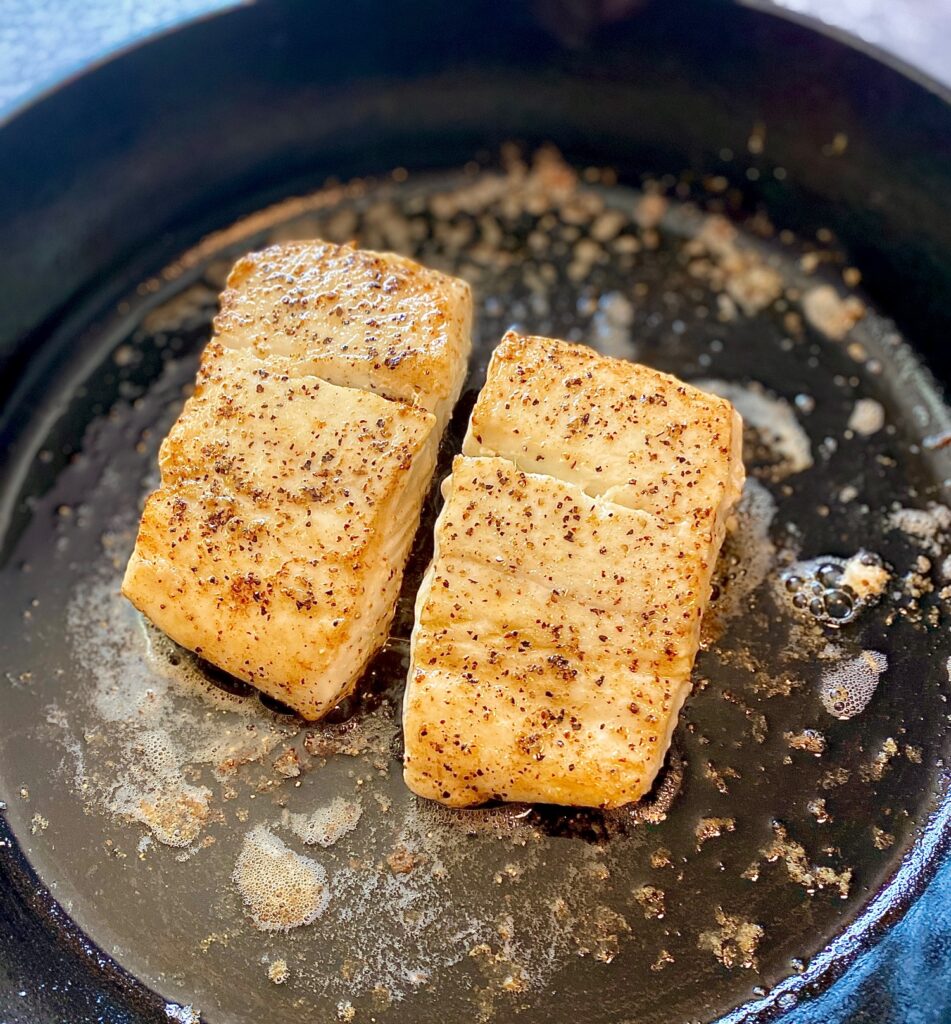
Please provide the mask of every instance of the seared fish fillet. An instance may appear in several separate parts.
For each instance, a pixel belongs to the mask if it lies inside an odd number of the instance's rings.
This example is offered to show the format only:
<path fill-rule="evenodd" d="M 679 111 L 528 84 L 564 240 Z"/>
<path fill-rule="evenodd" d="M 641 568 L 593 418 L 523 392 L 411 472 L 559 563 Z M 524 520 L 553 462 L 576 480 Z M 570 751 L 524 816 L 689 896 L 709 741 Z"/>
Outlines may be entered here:
<path fill-rule="evenodd" d="M 261 357 L 286 356 L 298 370 L 342 386 L 366 389 L 385 397 L 421 406 L 434 414 L 441 434 L 464 383 L 470 346 L 472 299 L 468 284 L 391 253 L 383 254 L 317 241 L 281 244 L 239 259 L 229 277 L 214 328 L 225 346 L 248 348 Z"/>
<path fill-rule="evenodd" d="M 407 783 L 415 793 L 459 807 L 491 800 L 531 801 L 611 807 L 636 800 L 648 789 L 663 760 L 678 711 L 686 695 L 702 610 L 709 590 L 707 547 L 685 520 L 669 526 L 648 513 L 590 497 L 577 485 L 521 471 L 506 459 L 458 457 L 445 487 L 446 501 L 436 527 L 436 556 L 419 593 L 404 717 Z"/>
<path fill-rule="evenodd" d="M 742 487 L 741 423 L 729 404 L 648 369 L 599 356 L 579 346 L 509 334 L 492 360 L 487 382 L 473 413 L 465 450 L 498 454 L 457 458 L 444 488 L 446 502 L 437 524 L 435 558 L 418 594 L 404 711 L 405 779 L 413 792 L 456 807 L 500 800 L 615 807 L 638 799 L 649 790 L 667 752 L 699 644 L 699 628 L 728 510 Z"/>
<path fill-rule="evenodd" d="M 367 660 L 384 642 L 423 495 L 434 468 L 437 439 L 433 414 L 359 390 L 340 387 L 311 376 L 273 374 L 250 353 L 228 351 L 215 341 L 206 350 L 195 393 L 160 449 L 161 487 L 149 497 L 123 584 L 123 593 L 172 639 L 314 719 L 329 710 L 353 685 Z"/>
<path fill-rule="evenodd" d="M 508 332 L 492 356 L 486 383 L 474 408 L 463 447 L 465 455 L 503 455 L 524 470 L 579 484 L 589 494 L 600 495 L 618 504 L 651 512 L 667 520 L 688 519 L 720 541 L 728 512 L 743 486 L 742 422 L 729 402 L 648 367 L 601 356 L 586 346 Z"/>
<path fill-rule="evenodd" d="M 274 330 L 281 342 L 268 349 L 266 328 L 281 304 L 277 275 L 263 283 L 239 268 L 260 266 L 261 253 L 241 261 L 230 279 L 245 291 L 232 290 L 226 305 L 245 309 L 244 317 L 218 319 L 219 334 L 204 351 L 196 389 L 160 450 L 161 487 L 148 499 L 123 583 L 123 594 L 172 639 L 285 703 L 310 720 L 319 718 L 352 690 L 369 659 L 386 640 L 406 560 L 435 463 L 441 427 L 465 376 L 471 303 L 467 287 L 403 259 L 313 242 L 267 250 L 267 267 L 288 266 L 283 280 L 293 308 L 335 293 L 340 327 L 326 323 L 316 356 L 303 343 L 307 331 L 285 319 Z M 412 401 L 403 401 L 366 389 L 371 332 L 405 357 L 392 365 Z M 306 276 L 310 288 L 303 300 L 295 282 Z M 342 273 L 349 264 L 358 268 L 352 281 Z M 307 252 L 315 254 L 316 268 L 307 269 Z M 415 310 L 429 326 L 413 324 Z M 425 353 L 415 346 L 425 336 Z"/>

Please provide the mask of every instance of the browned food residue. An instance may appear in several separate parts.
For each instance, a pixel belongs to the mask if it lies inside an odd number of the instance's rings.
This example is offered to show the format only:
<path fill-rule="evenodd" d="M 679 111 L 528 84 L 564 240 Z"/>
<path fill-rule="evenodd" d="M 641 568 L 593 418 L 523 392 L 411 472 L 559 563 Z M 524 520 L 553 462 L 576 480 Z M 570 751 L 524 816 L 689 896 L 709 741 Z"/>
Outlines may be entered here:
<path fill-rule="evenodd" d="M 735 830 L 736 822 L 734 818 L 726 817 L 705 817 L 700 819 L 695 829 L 698 851 L 708 841 Z"/>
<path fill-rule="evenodd" d="M 852 875 L 852 868 L 847 868 L 837 871 L 831 867 L 811 863 L 803 846 L 789 837 L 786 827 L 779 823 L 773 825 L 774 837 L 760 852 L 762 857 L 769 863 L 782 861 L 786 867 L 790 880 L 801 885 L 811 894 L 818 890 L 827 889 L 837 890 L 842 900 L 848 896 Z M 754 881 L 759 877 L 760 867 L 759 862 L 755 862 L 744 873 L 744 877 Z"/>
<path fill-rule="evenodd" d="M 723 966 L 729 969 L 740 967 L 747 969 L 757 968 L 756 949 L 765 932 L 760 925 L 726 913 L 719 906 L 715 912 L 716 921 L 719 927 L 701 933 L 698 942 L 699 948 L 713 953 Z"/>
<path fill-rule="evenodd" d="M 665 911 L 665 894 L 663 890 L 651 885 L 642 885 L 633 891 L 634 898 L 640 906 L 646 919 L 660 919 L 664 917 Z"/>

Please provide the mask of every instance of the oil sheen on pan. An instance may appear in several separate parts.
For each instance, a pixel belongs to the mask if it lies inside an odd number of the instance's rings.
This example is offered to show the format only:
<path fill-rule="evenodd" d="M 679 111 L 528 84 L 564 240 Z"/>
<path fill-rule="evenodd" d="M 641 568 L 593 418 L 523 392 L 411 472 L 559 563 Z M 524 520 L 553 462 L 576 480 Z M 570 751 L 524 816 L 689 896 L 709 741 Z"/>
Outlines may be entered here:
<path fill-rule="evenodd" d="M 714 1017 L 747 1000 L 763 998 L 808 962 L 874 894 L 928 813 L 946 713 L 951 516 L 913 411 L 887 369 L 911 357 L 892 326 L 861 298 L 859 274 L 824 243 L 803 243 L 758 218 L 736 225 L 710 207 L 717 183 L 682 202 L 662 182 L 622 189 L 608 171 L 570 169 L 551 150 L 483 170 L 335 186 L 268 210 L 211 237 L 146 283 L 90 335 L 99 363 L 77 363 L 65 411 L 41 439 L 0 570 L 0 613 L 19 628 L 2 636 L 7 730 L 0 758 L 7 817 L 41 876 L 92 940 L 167 999 L 174 1019 L 491 1020 L 665 1021 Z M 743 416 L 747 484 L 727 528 L 690 693 L 663 772 L 640 803 L 602 813 L 523 804 L 458 811 L 415 798 L 402 783 L 400 715 L 414 597 L 430 557 L 439 481 L 449 472 L 492 349 L 507 329 L 588 343 L 604 354 L 638 360 L 728 398 Z M 316 237 L 402 253 L 471 283 L 477 312 L 469 380 L 446 433 L 388 641 L 352 697 L 316 726 L 199 662 L 146 624 L 118 592 L 145 497 L 156 485 L 156 451 L 187 396 L 227 270 L 239 255 L 275 242 Z"/>

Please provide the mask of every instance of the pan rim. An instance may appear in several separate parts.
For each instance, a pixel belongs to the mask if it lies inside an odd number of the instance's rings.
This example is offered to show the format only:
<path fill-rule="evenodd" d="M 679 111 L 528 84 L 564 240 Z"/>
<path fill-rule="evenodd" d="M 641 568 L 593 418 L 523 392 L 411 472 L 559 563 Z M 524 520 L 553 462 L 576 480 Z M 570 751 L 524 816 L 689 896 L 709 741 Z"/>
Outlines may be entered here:
<path fill-rule="evenodd" d="M 104 47 L 91 55 L 68 66 L 61 72 L 45 78 L 21 96 L 0 105 L 0 131 L 55 98 L 59 93 L 93 77 L 105 68 L 145 48 L 198 25 L 236 15 L 253 6 L 255 0 L 222 0 L 226 6 L 178 18 L 169 19 L 135 33 L 123 43 Z M 824 22 L 815 16 L 779 6 L 774 0 L 728 0 L 731 4 L 799 26 L 826 38 L 887 68 L 929 92 L 951 108 L 951 82 L 945 83 L 902 57 L 845 29 Z"/>

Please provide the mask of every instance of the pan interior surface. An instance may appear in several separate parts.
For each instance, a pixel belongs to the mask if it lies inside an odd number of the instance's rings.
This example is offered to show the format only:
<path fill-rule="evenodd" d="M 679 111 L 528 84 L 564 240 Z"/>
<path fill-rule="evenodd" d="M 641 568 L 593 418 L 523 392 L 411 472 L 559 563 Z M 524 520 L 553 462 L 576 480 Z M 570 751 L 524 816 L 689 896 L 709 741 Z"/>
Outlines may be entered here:
<path fill-rule="evenodd" d="M 90 322 L 44 405 L 22 410 L 31 458 L 6 470 L 16 493 L 0 565 L 1 646 L 7 680 L 0 768 L 7 817 L 33 865 L 68 913 L 99 946 L 175 1006 L 195 1005 L 206 1021 L 298 1018 L 424 1022 L 454 1019 L 664 1022 L 716 1018 L 800 973 L 894 872 L 939 799 L 946 738 L 951 598 L 946 408 L 903 340 L 859 292 L 860 274 L 843 264 L 830 238 L 799 240 L 756 215 L 737 226 L 725 215 L 740 205 L 716 177 L 686 186 L 671 177 L 635 191 L 601 168 L 570 168 L 552 149 L 527 157 L 507 151 L 502 166 L 355 181 L 271 207 L 211 236 Z M 495 343 L 507 327 L 587 342 L 607 354 L 639 360 L 731 397 L 745 418 L 748 484 L 723 554 L 694 684 L 665 771 L 645 803 L 613 814 L 516 805 L 456 813 L 413 798 L 401 782 L 399 714 L 414 596 L 429 557 L 439 491 Z M 226 272 L 237 255 L 280 240 L 320 237 L 405 253 L 472 282 L 478 309 L 469 383 L 448 432 L 389 640 L 354 698 L 312 727 L 157 635 L 117 593 L 144 497 L 156 483 L 156 450 L 187 395 Z"/>

